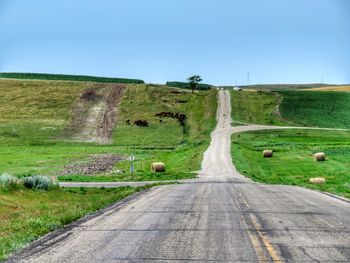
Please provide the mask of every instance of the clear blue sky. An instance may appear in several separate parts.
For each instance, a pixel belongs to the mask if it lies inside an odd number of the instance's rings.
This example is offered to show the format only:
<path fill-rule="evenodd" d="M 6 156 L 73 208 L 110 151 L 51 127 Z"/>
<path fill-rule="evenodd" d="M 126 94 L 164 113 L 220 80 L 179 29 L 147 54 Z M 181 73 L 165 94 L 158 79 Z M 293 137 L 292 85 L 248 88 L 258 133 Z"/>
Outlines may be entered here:
<path fill-rule="evenodd" d="M 97 75 L 119 77 L 142 78 L 147 82 L 162 83 L 168 80 L 185 80 L 190 74 L 200 74 L 206 83 L 219 84 L 234 84 L 235 79 L 240 84 L 247 84 L 247 71 L 250 71 L 251 83 L 309 83 L 320 82 L 322 74 L 325 83 L 350 83 L 350 0 L 344 0 L 96 0 L 0 0 L 0 71 L 61 73 Z"/>

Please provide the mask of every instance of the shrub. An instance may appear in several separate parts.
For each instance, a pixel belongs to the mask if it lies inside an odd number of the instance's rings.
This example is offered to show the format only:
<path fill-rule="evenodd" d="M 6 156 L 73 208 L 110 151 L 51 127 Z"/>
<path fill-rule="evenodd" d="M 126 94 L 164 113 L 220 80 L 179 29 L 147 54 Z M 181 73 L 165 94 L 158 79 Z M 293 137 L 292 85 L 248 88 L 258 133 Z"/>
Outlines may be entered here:
<path fill-rule="evenodd" d="M 14 189 L 18 187 L 18 179 L 14 176 L 7 174 L 3 174 L 1 175 L 0 176 L 0 188 L 7 189 Z"/>
<path fill-rule="evenodd" d="M 149 125 L 148 121 L 146 120 L 138 120 L 134 121 L 134 124 L 140 127 L 148 127 Z"/>
<path fill-rule="evenodd" d="M 52 178 L 50 178 L 46 176 L 32 176 L 28 177 L 25 177 L 23 180 L 23 184 L 26 188 L 30 189 L 34 189 L 47 190 L 53 187 L 54 185 L 51 179 Z"/>

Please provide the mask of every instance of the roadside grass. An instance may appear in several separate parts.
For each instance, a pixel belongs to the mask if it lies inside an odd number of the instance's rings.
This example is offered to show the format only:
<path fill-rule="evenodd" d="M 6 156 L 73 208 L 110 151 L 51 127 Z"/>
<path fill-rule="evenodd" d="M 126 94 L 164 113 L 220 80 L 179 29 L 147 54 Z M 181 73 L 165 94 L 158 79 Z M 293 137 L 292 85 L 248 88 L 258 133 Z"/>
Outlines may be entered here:
<path fill-rule="evenodd" d="M 132 152 L 137 158 L 134 164 L 135 170 L 133 174 L 129 173 L 130 164 L 127 160 L 119 162 L 109 174 L 103 174 L 91 176 L 81 175 L 64 175 L 58 177 L 59 181 L 86 182 L 107 182 L 130 181 L 150 181 L 175 180 L 191 178 L 196 178 L 196 171 L 199 171 L 203 153 L 208 146 L 204 143 L 192 147 L 191 144 L 182 145 L 173 150 L 146 150 L 142 151 L 138 150 L 133 150 Z M 151 163 L 160 160 L 166 164 L 166 171 L 161 173 L 155 173 L 151 171 Z M 128 149 L 124 149 L 125 153 Z"/>
<path fill-rule="evenodd" d="M 314 92 L 306 91 L 280 91 L 279 93 L 284 97 L 280 106 L 280 110 L 282 117 L 292 122 L 305 126 L 312 126 L 334 128 L 339 128 L 350 129 L 350 93 L 346 92 L 312 91 Z"/>
<path fill-rule="evenodd" d="M 231 97 L 232 117 L 234 121 L 249 123 L 259 124 L 274 125 L 285 125 L 289 124 L 279 115 L 278 107 L 281 100 L 281 96 L 275 92 L 258 90 L 256 91 L 253 90 L 249 91 L 241 90 L 243 91 L 234 91 L 230 90 Z"/>
<path fill-rule="evenodd" d="M 40 145 L 7 145 L 6 147 L 2 146 L 0 150 L 0 158 L 2 161 L 0 164 L 0 173 L 10 173 L 17 176 L 41 174 L 42 175 L 48 175 L 52 176 L 56 175 L 58 171 L 62 170 L 65 165 L 71 162 L 88 158 L 91 154 L 106 153 L 120 151 L 120 149 L 109 146 L 103 146 L 84 143 L 62 143 L 58 142 L 46 143 L 44 142 Z"/>
<path fill-rule="evenodd" d="M 23 247 L 30 242 L 51 231 L 59 228 L 97 210 L 122 199 L 132 194 L 151 186 L 133 188 L 128 187 L 102 189 L 92 188 L 72 188 L 56 189 L 48 191 L 30 190 L 21 189 L 10 191 L 0 190 L 0 261 L 3 260 L 13 252 Z"/>
<path fill-rule="evenodd" d="M 276 130 L 274 131 L 267 131 L 247 132 L 233 135 L 231 152 L 234 163 L 238 170 L 244 175 L 251 178 L 256 181 L 272 184 L 301 185 L 308 188 L 322 190 L 350 198 L 350 131 L 302 130 Z M 328 159 L 324 162 L 316 162 L 313 157 L 314 152 L 324 151 Z M 326 184 L 316 185 L 309 183 L 309 179 L 313 177 L 324 177 L 326 180 Z M 262 151 L 265 149 L 271 149 L 275 152 L 272 158 L 262 158 Z"/>

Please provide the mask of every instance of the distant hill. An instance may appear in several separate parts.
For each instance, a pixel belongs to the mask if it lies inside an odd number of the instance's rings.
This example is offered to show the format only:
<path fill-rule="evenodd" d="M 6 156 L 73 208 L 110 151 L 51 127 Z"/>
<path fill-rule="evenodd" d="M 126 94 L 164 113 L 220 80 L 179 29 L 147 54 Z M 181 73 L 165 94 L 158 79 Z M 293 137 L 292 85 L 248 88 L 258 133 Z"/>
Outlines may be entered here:
<path fill-rule="evenodd" d="M 144 82 L 145 81 L 139 79 L 117 78 L 102 77 L 82 75 L 73 75 L 57 74 L 35 73 L 19 73 L 3 72 L 5 73 L 0 73 L 0 78 L 23 79 L 46 80 L 53 80 L 76 81 L 87 81 L 91 82 L 112 83 L 121 83 L 126 84 L 130 83 L 135 84 L 143 84 Z"/>
<path fill-rule="evenodd" d="M 342 85 L 332 86 L 320 87 L 308 89 L 304 89 L 306 90 L 315 91 L 331 91 L 346 92 L 350 92 L 350 84 L 346 85 Z"/>
<path fill-rule="evenodd" d="M 304 89 L 308 89 L 322 87 L 335 86 L 337 85 L 331 84 L 327 84 L 313 83 L 311 84 L 267 84 L 247 85 L 243 85 L 239 86 L 240 88 L 245 89 L 249 89 L 268 90 L 287 90 Z M 223 88 L 232 88 L 235 86 L 220 86 Z"/>

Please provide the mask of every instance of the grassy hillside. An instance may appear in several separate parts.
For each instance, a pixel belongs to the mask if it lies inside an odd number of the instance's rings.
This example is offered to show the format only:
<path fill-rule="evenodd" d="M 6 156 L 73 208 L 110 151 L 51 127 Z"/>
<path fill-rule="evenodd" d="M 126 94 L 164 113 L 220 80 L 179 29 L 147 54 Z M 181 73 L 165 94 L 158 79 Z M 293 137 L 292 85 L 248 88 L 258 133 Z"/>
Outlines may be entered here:
<path fill-rule="evenodd" d="M 242 91 L 231 91 L 232 115 L 234 121 L 250 123 L 274 125 L 314 126 L 317 127 L 341 128 L 350 129 L 350 93 L 340 92 L 314 91 L 314 92 L 298 90 L 299 91 L 251 91 L 244 90 Z"/>
<path fill-rule="evenodd" d="M 239 135 L 235 134 L 232 139 L 232 157 L 237 168 L 241 173 L 255 180 L 266 183 L 279 184 L 300 185 L 305 187 L 327 191 L 345 196 L 350 198 L 350 165 L 349 161 L 350 155 L 350 132 L 340 131 L 298 130 L 246 132 Z M 324 162 L 316 162 L 313 158 L 313 154 L 320 151 L 325 151 L 328 160 Z M 327 182 L 323 185 L 314 185 L 309 183 L 310 177 L 325 177 Z M 274 149 L 274 156 L 271 158 L 262 158 L 262 151 L 265 149 Z"/>
<path fill-rule="evenodd" d="M 214 129 L 217 103 L 216 91 L 203 91 L 193 94 L 176 89 L 170 89 L 163 86 L 158 87 L 149 85 L 144 86 L 132 85 L 125 90 L 123 99 L 120 105 L 118 123 L 113 136 L 114 142 L 112 146 L 106 146 L 105 150 L 112 147 L 114 152 L 137 156 L 134 175 L 129 174 L 129 161 L 123 161 L 117 164 L 116 169 L 123 170 L 127 173 L 96 176 L 62 176 L 59 180 L 88 181 L 119 181 L 142 180 L 162 180 L 195 177 L 194 171 L 199 170 L 203 153 L 209 144 L 210 132 Z M 154 115 L 161 112 L 169 112 L 185 114 L 187 118 L 183 127 L 177 119 L 168 117 L 160 118 Z M 150 171 L 151 162 L 164 161 L 168 169 L 165 173 L 155 174 Z M 139 127 L 133 124 L 137 120 L 147 120 L 149 127 Z M 105 148 L 100 146 L 99 150 Z"/>
<path fill-rule="evenodd" d="M 350 93 L 342 92 L 325 92 L 293 91 L 286 91 L 284 92 L 278 92 L 284 97 L 280 106 L 280 112 L 283 118 L 287 119 L 292 122 L 305 126 L 329 127 L 332 128 L 343 128 L 350 129 Z"/>
<path fill-rule="evenodd" d="M 77 75 L 54 74 L 36 73 L 10 73 L 4 72 L 6 73 L 0 73 L 0 78 L 21 79 L 45 80 L 53 80 L 76 81 L 83 81 L 107 83 L 126 83 L 124 84 L 136 83 L 141 84 L 145 82 L 143 80 L 135 79 L 119 78 L 99 77 L 95 76 Z"/>
<path fill-rule="evenodd" d="M 91 84 L 79 82 L 49 81 L 39 81 L 9 80 L 1 79 L 0 84 L 0 144 L 12 144 L 17 142 L 22 145 L 27 144 L 39 143 L 53 138 L 60 133 L 66 124 L 69 117 L 70 108 L 73 102 L 80 93 L 83 90 Z"/>
<path fill-rule="evenodd" d="M 233 120 L 241 122 L 261 124 L 276 125 L 282 125 L 285 123 L 279 114 L 278 107 L 281 100 L 281 96 L 277 93 L 269 91 L 234 91 L 230 90 L 231 95 L 232 115 Z"/>
<path fill-rule="evenodd" d="M 105 153 L 113 153 L 123 155 L 133 154 L 139 159 L 135 162 L 136 172 L 132 178 L 128 172 L 128 162 L 119 162 L 113 170 L 123 170 L 127 173 L 119 174 L 114 172 L 107 175 L 106 180 L 138 180 L 161 179 L 173 179 L 195 176 L 190 172 L 199 169 L 202 154 L 209 142 L 209 131 L 215 127 L 216 99 L 216 91 L 205 91 L 192 94 L 176 89 L 171 89 L 163 86 L 145 85 L 131 85 L 127 86 L 119 111 L 119 120 L 113 136 L 113 143 L 108 145 L 99 145 L 91 143 L 79 143 L 62 141 L 62 130 L 67 126 L 71 108 L 76 98 L 79 98 L 83 91 L 89 89 L 95 83 L 55 81 L 0 80 L 0 91 L 2 95 L 0 99 L 0 157 L 2 161 L 0 165 L 0 173 L 6 172 L 20 176 L 31 174 L 56 175 L 65 165 L 89 158 L 92 154 Z M 162 111 L 186 114 L 187 118 L 184 127 L 176 118 L 162 118 L 162 123 L 155 114 Z M 150 172 L 150 165 L 152 161 L 164 161 L 167 166 L 167 172 L 162 174 L 155 174 Z M 103 177 L 85 176 L 81 179 L 67 176 L 66 180 L 104 180 Z M 138 127 L 132 123 L 137 119 L 148 120 L 150 127 Z M 127 118 L 131 120 L 130 126 L 126 122 Z"/>

